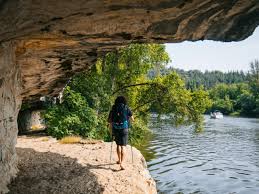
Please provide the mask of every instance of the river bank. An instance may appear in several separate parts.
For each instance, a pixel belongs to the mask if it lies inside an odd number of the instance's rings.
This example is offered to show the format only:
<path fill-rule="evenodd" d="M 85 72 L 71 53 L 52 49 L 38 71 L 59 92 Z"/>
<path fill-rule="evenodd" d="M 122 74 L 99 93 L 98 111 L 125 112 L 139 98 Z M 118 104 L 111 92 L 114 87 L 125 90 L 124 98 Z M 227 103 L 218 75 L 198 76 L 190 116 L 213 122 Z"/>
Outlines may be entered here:
<path fill-rule="evenodd" d="M 145 193 L 149 194 L 156 193 L 156 186 L 146 167 L 145 159 L 137 149 L 133 148 L 133 165 L 131 159 L 131 153 L 130 146 L 127 146 L 126 170 L 120 170 L 119 166 L 116 162 L 116 147 L 114 142 L 113 147 L 112 161 L 110 165 L 110 155 L 111 143 L 100 142 L 93 144 L 60 144 L 56 139 L 49 137 L 39 137 L 19 136 L 16 147 L 19 159 L 18 164 L 19 172 L 14 180 L 8 185 L 11 194 L 24 193 L 100 193 L 109 194 L 122 193 L 126 194 L 139 193 L 137 194 Z"/>

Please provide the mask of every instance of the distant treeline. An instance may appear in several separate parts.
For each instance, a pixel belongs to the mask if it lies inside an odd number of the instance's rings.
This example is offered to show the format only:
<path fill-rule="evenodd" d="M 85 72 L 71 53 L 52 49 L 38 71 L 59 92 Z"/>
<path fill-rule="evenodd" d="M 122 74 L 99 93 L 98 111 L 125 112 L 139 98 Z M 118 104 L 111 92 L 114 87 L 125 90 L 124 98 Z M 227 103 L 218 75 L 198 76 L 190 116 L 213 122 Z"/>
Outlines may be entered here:
<path fill-rule="evenodd" d="M 187 71 L 180 69 L 178 69 L 171 67 L 170 68 L 162 69 L 160 73 L 163 75 L 173 71 L 176 71 L 185 81 L 187 89 L 195 90 L 201 86 L 203 86 L 205 90 L 210 89 L 218 84 L 222 83 L 229 84 L 233 84 L 238 83 L 247 82 L 249 78 L 248 74 L 243 72 L 244 71 L 232 71 L 224 73 L 225 72 L 217 71 L 208 71 L 202 72 L 198 70 L 191 70 Z M 155 71 L 151 71 L 149 76 L 155 76 Z"/>
<path fill-rule="evenodd" d="M 254 60 L 256 61 L 250 63 L 250 70 L 246 73 L 242 71 L 231 71 L 226 73 L 219 71 L 208 71 L 202 72 L 198 70 L 191 70 L 187 71 L 170 67 L 171 68 L 164 68 L 159 71 L 153 70 L 149 72 L 149 77 L 156 77 L 158 74 L 165 75 L 169 74 L 171 72 L 178 72 L 185 81 L 185 87 L 193 91 L 200 90 L 204 90 L 208 92 L 212 103 L 211 107 L 207 109 L 207 113 L 214 110 L 219 110 L 225 114 L 236 115 L 250 116 L 255 117 L 259 117 L 259 64 L 258 60 Z"/>

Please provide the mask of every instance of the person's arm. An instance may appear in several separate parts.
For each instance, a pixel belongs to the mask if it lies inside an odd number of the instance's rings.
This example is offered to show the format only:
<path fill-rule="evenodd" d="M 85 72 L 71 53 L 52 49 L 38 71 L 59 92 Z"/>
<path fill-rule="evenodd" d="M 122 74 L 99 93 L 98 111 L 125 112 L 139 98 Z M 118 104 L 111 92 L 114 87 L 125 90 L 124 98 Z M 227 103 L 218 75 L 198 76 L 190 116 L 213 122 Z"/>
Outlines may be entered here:
<path fill-rule="evenodd" d="M 112 123 L 109 123 L 109 128 L 110 136 L 112 137 L 113 136 L 112 129 Z"/>
<path fill-rule="evenodd" d="M 134 117 L 131 110 L 128 108 L 128 112 L 129 120 L 130 124 L 132 122 L 134 122 Z"/>
<path fill-rule="evenodd" d="M 110 111 L 108 119 L 108 124 L 109 130 L 111 137 L 113 135 L 112 132 L 112 111 Z"/>
<path fill-rule="evenodd" d="M 130 121 L 133 122 L 134 122 L 134 116 L 132 116 L 134 115 L 130 116 Z"/>

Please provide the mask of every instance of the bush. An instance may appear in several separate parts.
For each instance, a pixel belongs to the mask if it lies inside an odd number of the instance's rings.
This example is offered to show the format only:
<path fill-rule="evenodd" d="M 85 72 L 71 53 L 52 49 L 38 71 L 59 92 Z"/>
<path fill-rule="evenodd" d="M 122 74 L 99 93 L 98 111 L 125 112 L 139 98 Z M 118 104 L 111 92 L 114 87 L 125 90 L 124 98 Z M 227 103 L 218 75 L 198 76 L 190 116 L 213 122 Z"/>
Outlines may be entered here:
<path fill-rule="evenodd" d="M 46 121 L 47 129 L 48 134 L 53 136 L 59 139 L 66 136 L 74 134 L 75 135 L 79 135 L 85 137 L 89 137 L 94 138 L 95 134 L 96 127 L 98 126 L 98 121 L 97 114 L 94 110 L 89 107 L 84 98 L 81 94 L 74 91 L 69 88 L 71 87 L 66 87 L 64 94 L 64 101 L 62 104 L 56 105 L 47 109 L 46 113 L 44 115 Z"/>

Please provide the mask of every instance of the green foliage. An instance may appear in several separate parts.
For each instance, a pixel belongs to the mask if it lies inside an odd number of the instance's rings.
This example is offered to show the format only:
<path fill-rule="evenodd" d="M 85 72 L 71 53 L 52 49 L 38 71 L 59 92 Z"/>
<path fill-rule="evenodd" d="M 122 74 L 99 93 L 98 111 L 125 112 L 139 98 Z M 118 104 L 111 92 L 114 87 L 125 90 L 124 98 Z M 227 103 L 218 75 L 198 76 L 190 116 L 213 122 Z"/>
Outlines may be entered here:
<path fill-rule="evenodd" d="M 185 71 L 180 69 L 176 69 L 171 67 L 170 68 L 164 69 L 161 70 L 161 74 L 167 74 L 171 72 L 172 71 L 176 71 L 185 81 L 187 89 L 189 89 L 194 90 L 202 86 L 207 90 L 212 88 L 217 85 L 222 83 L 227 84 L 233 84 L 240 83 L 248 81 L 249 77 L 249 76 L 242 71 L 232 71 L 224 73 L 225 72 L 217 71 L 205 71 L 204 73 L 198 70 L 193 70 Z M 150 77 L 154 76 L 154 71 L 153 71 L 149 73 Z"/>
<path fill-rule="evenodd" d="M 180 77 L 176 72 L 172 72 L 165 76 L 161 76 L 157 77 L 143 87 L 142 86 L 141 94 L 137 100 L 139 114 L 140 113 L 144 114 L 150 110 L 157 112 L 159 114 L 166 114 L 170 116 L 172 121 L 176 125 L 188 123 L 193 122 L 197 124 L 196 126 L 201 126 L 201 116 L 210 105 L 211 101 L 209 100 L 208 93 L 200 89 L 193 92 L 186 89 L 183 81 Z"/>
<path fill-rule="evenodd" d="M 208 96 L 208 93 L 200 89 L 193 92 L 185 88 L 185 83 L 176 72 L 172 72 L 166 75 L 161 76 L 160 72 L 170 60 L 164 45 L 148 44 L 132 44 L 125 48 L 115 52 L 111 52 L 98 59 L 97 63 L 93 65 L 89 72 L 82 73 L 74 77 L 65 89 L 63 103 L 52 107 L 48 109 L 45 115 L 48 127 L 49 134 L 59 138 L 73 134 L 88 137 L 109 140 L 109 134 L 106 126 L 107 122 L 108 113 L 117 95 L 122 95 L 126 96 L 128 100 L 128 104 L 133 111 L 136 121 L 133 123 L 130 136 L 132 144 L 138 144 L 145 139 L 150 132 L 148 132 L 147 124 L 148 116 L 151 110 L 161 114 L 169 114 L 175 124 L 191 123 L 195 122 L 197 128 L 202 126 L 202 114 L 211 103 Z M 154 70 L 154 75 L 152 78 L 148 77 L 149 70 Z"/>
<path fill-rule="evenodd" d="M 237 98 L 237 103 L 240 107 L 240 112 L 246 114 L 250 114 L 250 112 L 256 109 L 255 97 L 248 91 L 244 91 L 244 92 L 240 94 Z"/>
<path fill-rule="evenodd" d="M 256 94 L 257 87 L 255 83 L 256 83 L 256 80 L 252 80 L 250 77 L 250 82 L 248 83 L 230 84 L 229 85 L 223 84 L 219 84 L 214 87 L 210 90 L 209 89 L 210 98 L 211 98 L 213 102 L 212 106 L 208 111 L 208 112 L 216 109 L 219 110 L 225 114 L 238 115 L 252 116 L 257 117 L 259 116 L 258 96 Z"/>
<path fill-rule="evenodd" d="M 235 96 L 236 91 L 235 91 L 237 87 L 234 85 L 229 86 L 225 84 L 219 84 L 214 87 L 214 88 L 210 90 L 210 97 L 213 101 L 213 103 L 211 109 L 214 110 L 218 110 L 225 114 L 228 114 L 232 112 L 233 110 L 233 99 Z"/>
<path fill-rule="evenodd" d="M 199 88 L 199 89 L 192 92 L 191 97 L 192 97 L 190 103 L 189 102 L 189 107 L 191 107 L 190 115 L 191 121 L 195 122 L 195 128 L 196 132 L 198 132 L 202 131 L 204 119 L 202 115 L 210 106 L 211 108 L 212 103 L 211 99 L 209 97 L 209 93 L 202 88 Z"/>
<path fill-rule="evenodd" d="M 212 111 L 216 109 L 219 110 L 225 114 L 250 116 L 257 117 L 259 116 L 259 64 L 258 59 L 250 63 L 250 72 L 245 74 L 243 71 L 232 71 L 225 73 L 218 71 L 205 71 L 203 74 L 201 71 L 195 70 L 186 71 L 178 69 L 170 68 L 166 69 L 162 69 L 161 73 L 166 75 L 173 71 L 175 71 L 179 74 L 184 78 L 187 89 L 194 91 L 201 86 L 208 90 L 210 98 L 213 102 L 212 105 L 206 112 Z M 149 77 L 154 77 L 154 70 L 149 73 Z"/>
<path fill-rule="evenodd" d="M 212 109 L 213 110 L 218 110 L 225 114 L 230 114 L 233 110 L 233 104 L 231 100 L 230 100 L 228 96 L 226 96 L 225 99 L 217 99 L 213 102 Z"/>
<path fill-rule="evenodd" d="M 258 116 L 259 116 L 259 62 L 258 60 L 254 60 L 256 61 L 250 63 L 249 81 L 250 90 L 253 96 L 254 100 L 255 108 L 253 109 L 253 113 Z"/>
<path fill-rule="evenodd" d="M 64 91 L 64 103 L 49 108 L 44 116 L 46 120 L 48 128 L 48 133 L 54 137 L 61 138 L 65 136 L 74 134 L 77 135 L 94 138 L 96 137 L 95 131 L 98 125 L 97 116 L 96 112 L 88 106 L 85 100 L 81 95 L 81 94 L 74 91 L 69 88 L 71 87 L 67 87 Z"/>

